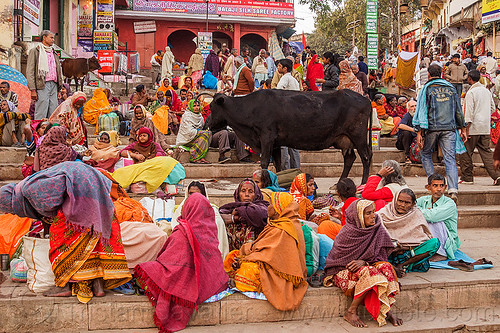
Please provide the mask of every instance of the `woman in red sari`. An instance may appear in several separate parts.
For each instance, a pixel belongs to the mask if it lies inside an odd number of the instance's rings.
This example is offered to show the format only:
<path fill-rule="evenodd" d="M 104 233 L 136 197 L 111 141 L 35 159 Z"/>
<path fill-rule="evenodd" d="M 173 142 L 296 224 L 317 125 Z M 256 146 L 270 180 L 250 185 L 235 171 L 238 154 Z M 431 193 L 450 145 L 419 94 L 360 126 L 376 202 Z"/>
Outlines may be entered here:
<path fill-rule="evenodd" d="M 314 91 L 319 91 L 318 84 L 316 83 L 316 79 L 324 79 L 324 70 L 322 65 L 319 61 L 319 57 L 316 53 L 312 58 L 307 68 L 306 80 L 309 82 L 310 89 Z"/>

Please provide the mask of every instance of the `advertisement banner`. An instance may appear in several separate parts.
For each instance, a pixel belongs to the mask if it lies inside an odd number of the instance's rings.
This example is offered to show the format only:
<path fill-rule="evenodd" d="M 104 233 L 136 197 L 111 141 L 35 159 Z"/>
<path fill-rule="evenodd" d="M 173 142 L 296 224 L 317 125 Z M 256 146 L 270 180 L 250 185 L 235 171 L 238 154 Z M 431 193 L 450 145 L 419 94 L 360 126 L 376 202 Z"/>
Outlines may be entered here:
<path fill-rule="evenodd" d="M 78 28 L 77 33 L 78 37 L 84 37 L 91 38 L 93 37 L 92 33 L 93 29 L 93 5 L 92 1 L 80 1 L 79 5 Z"/>
<path fill-rule="evenodd" d="M 38 0 L 26 0 L 23 2 L 24 16 L 25 18 L 36 25 L 39 26 L 40 1 Z"/>
<path fill-rule="evenodd" d="M 114 21 L 114 7 L 113 0 L 98 0 L 97 2 L 96 13 L 96 19 L 98 26 L 99 30 L 100 29 L 99 24 L 113 23 Z"/>
<path fill-rule="evenodd" d="M 113 38 L 114 32 L 110 30 L 107 31 L 103 30 L 96 30 L 94 31 L 93 42 L 93 48 L 95 53 L 95 51 L 104 50 L 113 50 L 114 48 Z"/>
<path fill-rule="evenodd" d="M 98 53 L 98 59 L 100 66 L 101 64 L 101 69 L 97 72 L 104 74 L 108 74 L 113 72 L 113 60 L 115 51 L 113 50 L 99 50 Z"/>
<path fill-rule="evenodd" d="M 482 22 L 483 24 L 491 22 L 493 22 L 500 19 L 500 0 L 482 0 Z"/>
<path fill-rule="evenodd" d="M 257 17 L 284 18 L 294 18 L 293 3 L 267 2 L 263 3 L 258 1 L 232 0 L 216 0 L 208 2 L 208 13 L 214 15 L 248 16 Z M 134 0 L 133 5 L 133 10 L 139 11 L 162 12 L 167 12 L 191 14 L 206 14 L 207 10 L 207 2 L 195 0 L 193 1 L 185 0 L 181 2 L 174 1 L 152 0 Z"/>
<path fill-rule="evenodd" d="M 369 69 L 378 69 L 378 34 L 367 34 L 367 64 Z"/>
<path fill-rule="evenodd" d="M 367 1 L 366 14 L 366 33 L 378 33 L 378 4 L 376 0 L 369 0 Z"/>

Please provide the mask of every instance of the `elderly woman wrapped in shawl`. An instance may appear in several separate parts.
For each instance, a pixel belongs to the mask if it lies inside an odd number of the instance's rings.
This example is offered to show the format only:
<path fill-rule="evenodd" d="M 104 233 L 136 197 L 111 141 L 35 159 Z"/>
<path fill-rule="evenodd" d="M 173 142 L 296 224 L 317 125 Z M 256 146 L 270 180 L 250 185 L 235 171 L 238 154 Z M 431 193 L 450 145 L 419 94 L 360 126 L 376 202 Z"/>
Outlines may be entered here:
<path fill-rule="evenodd" d="M 101 132 L 98 137 L 95 141 L 93 145 L 89 146 L 90 159 L 87 163 L 93 166 L 101 168 L 110 172 L 114 171 L 114 166 L 118 160 L 120 155 L 120 151 L 115 147 L 111 143 L 111 138 L 108 132 Z"/>
<path fill-rule="evenodd" d="M 364 200 L 357 200 L 350 205 L 346 212 L 346 224 L 337 235 L 333 247 L 326 260 L 324 286 L 329 287 L 335 285 L 342 289 L 345 295 L 354 299 L 344 315 L 344 319 L 355 327 L 367 327 L 357 314 L 357 309 L 363 301 L 367 310 L 373 318 L 381 326 L 386 324 L 386 318 L 396 326 L 401 325 L 402 321 L 391 314 L 390 308 L 395 301 L 395 297 L 399 292 L 399 286 L 396 274 L 391 264 L 387 262 L 389 253 L 394 247 L 392 240 L 382 224 L 380 217 L 375 214 L 375 207 L 372 201 Z"/>
<path fill-rule="evenodd" d="M 49 168 L 63 162 L 70 161 L 74 161 L 82 157 L 72 149 L 68 144 L 68 136 L 66 127 L 62 126 L 52 126 L 42 140 L 40 144 L 37 148 L 35 154 L 33 168 L 35 172 Z"/>
<path fill-rule="evenodd" d="M 254 242 L 244 244 L 239 251 L 235 250 L 229 254 L 224 262 L 224 267 L 226 271 L 234 281 L 236 288 L 241 291 L 251 291 L 262 292 L 270 303 L 277 309 L 282 311 L 297 310 L 307 290 L 304 235 L 298 217 L 298 205 L 290 194 L 283 192 L 274 192 L 271 197 L 271 204 L 268 208 L 269 216 L 269 222 Z"/>
<path fill-rule="evenodd" d="M 146 108 L 142 105 L 137 105 L 134 109 L 134 116 L 131 122 L 131 126 L 129 140 L 130 144 L 137 141 L 137 132 L 140 128 L 145 127 L 149 128 L 153 134 L 154 138 L 154 142 L 158 143 L 165 152 L 169 147 L 167 140 L 165 136 L 155 125 L 153 121 L 146 116 Z"/>
<path fill-rule="evenodd" d="M 314 178 L 309 174 L 302 173 L 296 176 L 293 181 L 290 188 L 289 193 L 293 196 L 295 201 L 299 204 L 299 215 L 300 219 L 304 220 L 308 220 L 312 215 L 314 208 L 311 201 L 308 197 L 311 197 L 314 193 L 315 187 L 314 182 Z"/>
<path fill-rule="evenodd" d="M 396 194 L 403 188 L 407 187 L 405 179 L 402 174 L 402 170 L 400 164 L 394 160 L 386 160 L 382 163 L 382 167 L 376 175 L 369 177 L 362 193 L 362 198 L 369 200 L 374 201 L 377 212 L 388 203 L 392 202 Z"/>
<path fill-rule="evenodd" d="M 270 203 L 263 200 L 263 196 L 257 184 L 251 179 L 245 179 L 239 185 L 234 194 L 235 201 L 224 205 L 220 207 L 220 213 L 225 222 L 229 241 L 229 250 L 231 251 L 239 248 L 248 241 L 252 241 L 256 239 L 267 223 L 267 207 Z"/>
<path fill-rule="evenodd" d="M 339 80 L 338 90 L 347 89 L 351 90 L 363 95 L 362 83 L 357 78 L 354 74 L 347 60 L 342 60 L 339 64 L 340 71 Z"/>
<path fill-rule="evenodd" d="M 219 208 L 213 204 L 211 204 L 214 211 L 218 237 L 218 248 L 222 255 L 222 260 L 226 257 L 229 252 L 229 246 L 227 233 L 225 224 L 219 212 Z M 174 211 L 171 224 L 171 228 L 174 229 L 178 225 L 177 218 L 182 214 L 182 210 L 185 203 L 189 196 L 190 196 L 194 193 L 200 193 L 204 196 L 209 200 L 204 184 L 197 181 L 192 181 L 189 185 L 185 194 L 185 198 L 178 207 Z"/>
<path fill-rule="evenodd" d="M 57 107 L 53 114 L 50 116 L 49 120 L 52 124 L 56 123 L 60 125 L 65 126 L 68 131 L 68 138 L 72 145 L 84 145 L 87 141 L 86 134 L 80 118 L 78 115 L 78 111 L 85 103 L 87 99 L 86 94 L 82 92 L 76 92 Z"/>
<path fill-rule="evenodd" d="M 211 136 L 211 132 L 207 130 L 203 130 L 204 122 L 203 116 L 201 114 L 200 101 L 192 99 L 188 105 L 188 110 L 182 117 L 178 134 L 176 140 L 176 145 L 186 147 L 189 151 L 189 160 L 192 163 L 207 164 L 211 163 L 204 159 L 210 146 Z"/>
<path fill-rule="evenodd" d="M 394 197 L 393 201 L 381 209 L 378 213 L 382 220 L 382 222 L 392 239 L 397 242 L 397 247 L 390 255 L 388 259 L 390 263 L 394 266 L 399 278 L 404 276 L 406 272 L 426 272 L 430 269 L 429 259 L 438 251 L 440 244 L 438 239 L 434 238 L 427 222 L 422 212 L 416 206 L 416 197 L 413 191 L 408 188 L 402 188 Z"/>
<path fill-rule="evenodd" d="M 217 244 L 218 240 L 214 212 L 208 200 L 201 193 L 193 193 L 186 200 L 182 209 L 182 214 L 177 220 L 178 224 L 168 239 L 156 260 L 136 265 L 136 277 L 145 284 L 145 290 L 152 304 L 155 308 L 154 321 L 161 332 L 174 332 L 185 328 L 195 308 L 210 297 L 227 289 L 228 276 L 224 271 L 223 264 Z"/>
<path fill-rule="evenodd" d="M 114 207 L 110 195 L 112 182 L 96 169 L 81 162 L 65 162 L 35 174 L 19 183 L 6 185 L 0 189 L 0 210 L 23 217 L 42 219 L 50 224 L 50 247 L 49 256 L 54 274 L 56 287 L 46 293 L 45 296 L 67 296 L 76 295 L 80 302 L 87 303 L 94 296 L 105 296 L 104 290 L 118 287 L 131 279 L 120 236 L 120 227 L 114 215 Z"/>
<path fill-rule="evenodd" d="M 252 177 L 253 181 L 257 184 L 261 191 L 263 196 L 263 200 L 270 202 L 272 192 L 281 192 L 285 190 L 279 186 L 278 179 L 277 175 L 270 171 L 266 169 L 259 169 L 253 173 Z"/>

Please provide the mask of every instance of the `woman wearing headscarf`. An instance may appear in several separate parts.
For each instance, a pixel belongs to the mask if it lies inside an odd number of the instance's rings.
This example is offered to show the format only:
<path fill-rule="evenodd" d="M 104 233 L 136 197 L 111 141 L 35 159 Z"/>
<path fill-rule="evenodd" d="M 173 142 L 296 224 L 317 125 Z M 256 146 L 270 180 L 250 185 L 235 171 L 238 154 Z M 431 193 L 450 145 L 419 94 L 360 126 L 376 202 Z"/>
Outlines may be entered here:
<path fill-rule="evenodd" d="M 255 182 L 250 179 L 245 179 L 240 183 L 233 196 L 235 201 L 224 205 L 220 207 L 220 213 L 225 222 L 229 241 L 229 251 L 239 249 L 245 242 L 255 240 L 263 229 L 267 223 L 267 207 L 270 203 L 265 201 L 259 188 Z"/>
<path fill-rule="evenodd" d="M 108 88 L 103 89 L 103 91 L 106 96 L 108 100 L 108 103 L 112 106 L 116 106 L 120 104 L 120 102 L 118 98 L 112 95 L 111 90 Z"/>
<path fill-rule="evenodd" d="M 194 54 L 192 54 L 189 60 L 188 65 L 188 70 L 187 75 L 191 77 L 193 82 L 193 86 L 196 87 L 198 83 L 198 82 L 201 78 L 204 65 L 204 60 L 202 55 L 201 54 L 201 50 L 200 48 L 196 48 Z"/>
<path fill-rule="evenodd" d="M 389 255 L 389 262 L 394 266 L 399 278 L 404 276 L 406 272 L 427 272 L 430 267 L 429 260 L 438 250 L 440 246 L 440 242 L 437 238 L 433 238 L 429 225 L 421 211 L 416 206 L 416 197 L 413 191 L 407 187 L 399 191 L 394 197 L 393 201 L 382 208 L 378 213 L 384 226 L 392 239 L 397 245 L 396 249 Z"/>
<path fill-rule="evenodd" d="M 169 46 L 167 46 L 166 45 L 164 54 L 162 60 L 162 71 L 161 76 L 162 74 L 162 80 L 167 79 L 169 83 L 169 86 L 172 81 L 173 71 L 172 72 L 173 65 L 175 61 L 175 58 Z"/>
<path fill-rule="evenodd" d="M 319 57 L 316 53 L 311 59 L 308 66 L 307 67 L 306 79 L 309 83 L 309 86 L 312 91 L 319 91 L 318 85 L 321 85 L 316 83 L 316 79 L 324 79 L 324 70 L 322 65 L 319 61 Z"/>
<path fill-rule="evenodd" d="M 477 68 L 481 75 L 480 80 L 479 82 L 483 85 L 488 89 L 490 89 L 494 86 L 493 81 L 490 75 L 486 71 L 486 66 L 482 65 L 479 65 Z"/>
<path fill-rule="evenodd" d="M 153 121 L 146 116 L 146 110 L 144 106 L 139 104 L 134 109 L 134 116 L 131 122 L 131 126 L 129 139 L 129 143 L 137 142 L 137 132 L 140 128 L 145 127 L 149 128 L 153 134 L 154 142 L 158 143 L 164 151 L 168 150 L 169 146 L 167 140 L 165 136 L 155 125 Z"/>
<path fill-rule="evenodd" d="M 296 176 L 292 182 L 289 192 L 294 198 L 295 202 L 299 203 L 299 217 L 304 220 L 308 220 L 311 216 L 314 211 L 314 208 L 312 204 L 312 197 L 314 193 L 315 187 L 314 182 L 314 178 L 309 174 L 302 173 Z"/>
<path fill-rule="evenodd" d="M 151 130 L 147 127 L 141 127 L 137 132 L 137 141 L 135 141 L 130 144 L 122 150 L 120 152 L 120 156 L 125 157 L 129 156 L 133 158 L 134 163 L 139 163 L 158 156 L 166 156 L 166 154 L 159 144 L 154 141 L 154 136 Z"/>
<path fill-rule="evenodd" d="M 362 82 L 357 79 L 352 70 L 347 60 L 342 60 L 339 64 L 340 71 L 339 80 L 338 90 L 345 89 L 349 89 L 363 95 Z"/>
<path fill-rule="evenodd" d="M 176 146 L 183 146 L 189 149 L 189 160 L 191 163 L 206 164 L 211 163 L 204 159 L 210 146 L 211 136 L 211 132 L 207 130 L 203 130 L 204 122 L 203 116 L 201 114 L 200 102 L 194 99 L 189 102 L 187 110 L 182 117 L 176 140 Z"/>
<path fill-rule="evenodd" d="M 68 131 L 68 137 L 71 141 L 71 145 L 82 145 L 86 143 L 87 139 L 83 127 L 82 122 L 78 115 L 78 111 L 85 103 L 87 99 L 86 94 L 82 92 L 77 92 L 70 97 L 57 107 L 53 114 L 50 116 L 49 120 L 52 124 L 56 123 L 65 127 Z"/>
<path fill-rule="evenodd" d="M 366 200 L 356 200 L 346 211 L 346 224 L 341 230 L 335 239 L 333 247 L 326 260 L 324 286 L 329 287 L 335 285 L 342 289 L 345 295 L 354 299 L 344 315 L 344 319 L 355 327 L 367 327 L 357 314 L 357 309 L 363 302 L 370 315 L 381 326 L 386 324 L 386 318 L 396 326 L 402 325 L 402 321 L 391 314 L 390 309 L 395 300 L 395 296 L 399 293 L 399 286 L 396 274 L 391 264 L 387 262 L 389 254 L 394 247 L 391 239 L 381 222 L 380 217 L 376 214 L 373 202 Z"/>
<path fill-rule="evenodd" d="M 77 159 L 81 159 L 81 156 L 72 149 L 68 144 L 68 136 L 66 127 L 62 126 L 53 126 L 43 138 L 35 153 L 33 168 L 35 172 L 49 168 L 63 162 L 70 161 L 74 161 Z"/>
<path fill-rule="evenodd" d="M 160 86 L 157 91 L 162 91 L 164 93 L 169 90 L 174 90 L 174 88 L 169 84 L 169 80 L 166 78 L 164 78 L 161 82 Z"/>
<path fill-rule="evenodd" d="M 241 248 L 230 253 L 223 264 L 226 271 L 234 281 L 236 288 L 242 291 L 255 291 L 264 293 L 268 301 L 277 309 L 283 311 L 297 310 L 307 290 L 304 235 L 298 217 L 298 206 L 290 194 L 283 192 L 272 193 L 271 204 L 268 208 L 269 222 L 254 242 L 244 244 Z"/>
<path fill-rule="evenodd" d="M 220 69 L 220 60 L 219 58 L 213 49 L 212 49 L 206 59 L 205 64 L 204 70 L 204 74 L 208 71 L 210 71 L 213 76 L 217 78 L 219 77 Z"/>
<path fill-rule="evenodd" d="M 193 93 L 197 93 L 198 91 L 196 87 L 196 83 L 193 78 L 192 76 L 187 76 L 184 80 L 184 85 L 183 83 L 182 89 L 188 90 L 188 91 Z"/>
<path fill-rule="evenodd" d="M 119 150 L 110 143 L 111 139 L 109 133 L 105 132 L 101 132 L 98 137 L 95 141 L 93 145 L 89 146 L 90 158 L 91 162 L 87 162 L 91 165 L 111 172 L 114 170 L 114 166 L 119 158 Z"/>
<path fill-rule="evenodd" d="M 155 323 L 161 332 L 172 332 L 184 329 L 189 321 L 195 308 L 210 297 L 226 289 L 228 280 L 227 275 L 224 271 L 223 264 L 217 244 L 218 240 L 214 212 L 208 200 L 201 193 L 193 193 L 185 202 L 181 215 L 177 220 L 178 224 L 168 239 L 156 260 L 136 265 L 136 274 L 141 282 L 145 284 L 146 293 L 155 309 L 154 318 Z"/>
<path fill-rule="evenodd" d="M 215 216 L 215 220 L 217 228 L 218 240 L 218 248 L 222 255 L 222 261 L 226 257 L 229 252 L 229 246 L 227 233 L 225 224 L 219 212 L 219 208 L 215 205 L 211 203 Z M 172 219 L 171 226 L 172 230 L 180 223 L 176 222 L 181 215 L 183 207 L 188 197 L 195 193 L 200 193 L 204 196 L 209 200 L 205 185 L 197 181 L 192 181 L 185 192 L 185 198 L 181 203 L 175 210 L 173 214 Z"/>
<path fill-rule="evenodd" d="M 277 175 L 270 171 L 266 169 L 259 169 L 253 173 L 252 177 L 253 181 L 257 184 L 261 191 L 263 196 L 264 200 L 270 202 L 272 192 L 280 192 L 285 190 L 279 187 L 278 179 Z"/>
<path fill-rule="evenodd" d="M 96 169 L 81 162 L 65 162 L 36 173 L 19 184 L 10 184 L 0 188 L 0 210 L 20 216 L 43 220 L 50 225 L 50 249 L 48 255 L 55 277 L 54 282 L 56 287 L 46 293 L 45 296 L 68 296 L 76 295 L 79 301 L 83 303 L 89 302 L 93 296 L 101 297 L 105 295 L 104 289 L 113 289 L 132 279 L 128 268 L 120 235 L 120 227 L 114 215 L 114 206 L 110 196 L 112 182 Z"/>
<path fill-rule="evenodd" d="M 396 161 L 392 160 L 385 160 L 382 165 L 382 167 L 376 175 L 369 177 L 362 193 L 363 198 L 374 202 L 377 212 L 388 203 L 392 201 L 396 193 L 397 193 L 403 188 L 407 187 L 405 179 L 402 173 L 401 165 Z"/>
<path fill-rule="evenodd" d="M 70 85 L 66 83 L 63 83 L 61 88 L 58 94 L 58 104 L 60 104 L 66 100 L 66 99 L 72 95 Z"/>

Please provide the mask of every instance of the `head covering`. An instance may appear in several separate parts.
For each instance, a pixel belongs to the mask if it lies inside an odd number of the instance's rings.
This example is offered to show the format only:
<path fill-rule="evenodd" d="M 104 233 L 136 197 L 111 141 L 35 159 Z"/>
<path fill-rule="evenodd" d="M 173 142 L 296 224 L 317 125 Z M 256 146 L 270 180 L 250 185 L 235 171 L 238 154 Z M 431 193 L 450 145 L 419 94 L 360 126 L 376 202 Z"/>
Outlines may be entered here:
<path fill-rule="evenodd" d="M 7 111 L 4 112 L 14 112 L 16 111 L 16 107 L 15 104 L 8 100 L 3 100 L 2 103 L 3 101 L 7 102 L 9 110 Z"/>
<path fill-rule="evenodd" d="M 61 125 L 66 127 L 68 131 L 68 137 L 71 141 L 71 145 L 82 144 L 86 141 L 84 130 L 80 119 L 78 115 L 78 110 L 75 108 L 74 103 L 79 100 L 87 101 L 87 97 L 85 93 L 79 91 L 69 97 L 56 108 L 54 112 L 50 117 L 49 120 L 52 124 L 57 123 Z"/>
<path fill-rule="evenodd" d="M 161 252 L 156 260 L 136 265 L 136 273 L 146 286 L 146 293 L 155 308 L 154 320 L 160 331 L 172 332 L 181 330 L 185 328 L 195 308 L 211 296 L 223 291 L 227 288 L 228 277 L 224 270 L 221 255 L 218 246 L 217 230 L 214 212 L 208 200 L 199 193 L 193 193 L 185 202 L 182 211 L 182 215 L 178 219 L 179 223 L 168 238 Z"/>
<path fill-rule="evenodd" d="M 147 134 L 148 136 L 148 141 L 144 143 L 138 141 L 138 145 L 142 147 L 149 147 L 154 141 L 154 136 L 152 132 L 149 128 L 145 127 L 143 127 L 139 129 L 137 135 L 138 136 L 141 134 Z"/>
<path fill-rule="evenodd" d="M 138 141 L 133 142 L 123 149 L 124 150 L 135 152 L 140 154 L 144 156 L 146 160 L 151 159 L 157 156 L 166 156 L 165 152 L 159 144 L 155 142 L 155 137 L 152 131 L 147 127 L 141 127 L 137 132 L 136 136 Z M 148 135 L 148 141 L 144 143 L 139 142 L 138 139 L 139 135 L 144 133 Z M 134 162 L 137 163 L 140 162 L 134 158 Z"/>
<path fill-rule="evenodd" d="M 349 89 L 353 91 L 360 93 L 358 94 L 363 94 L 362 85 L 361 81 L 359 81 L 353 73 L 351 68 L 347 60 L 342 60 L 339 64 L 340 72 L 339 79 L 339 83 L 338 90 L 345 89 Z"/>
<path fill-rule="evenodd" d="M 307 67 L 307 70 L 306 79 L 309 83 L 310 89 L 314 91 L 319 91 L 315 80 L 318 78 L 323 79 L 324 79 L 324 70 L 322 64 L 314 62 L 317 60 L 318 56 L 316 53 L 312 58 Z"/>
<path fill-rule="evenodd" d="M 378 211 L 378 215 L 380 216 L 385 227 L 392 239 L 396 240 L 400 245 L 407 246 L 417 246 L 432 238 L 433 237 L 423 213 L 414 204 L 408 213 L 403 215 L 398 213 L 396 209 L 396 203 L 401 193 L 401 189 L 394 197 L 391 203 L 388 204 Z"/>
<path fill-rule="evenodd" d="M 306 207 L 306 215 L 310 214 L 315 210 L 311 202 L 307 197 L 307 182 L 305 173 L 300 173 L 302 174 L 297 175 L 292 182 L 289 193 L 293 196 L 295 201 L 299 204 L 304 200 Z"/>
<path fill-rule="evenodd" d="M 44 137 L 37 149 L 35 154 L 34 169 L 36 171 L 43 170 L 65 161 L 73 161 L 77 158 L 77 154 L 70 146 L 69 148 L 66 142 L 67 136 L 67 129 L 63 126 L 55 126 L 57 127 L 52 127 Z"/>
<path fill-rule="evenodd" d="M 268 300 L 276 309 L 284 311 L 298 309 L 307 289 L 306 276 L 307 269 L 305 259 L 305 245 L 303 232 L 298 217 L 298 204 L 294 202 L 290 194 L 282 192 L 272 194 L 271 201 L 275 210 L 279 215 L 278 219 L 269 220 L 269 223 L 254 242 L 245 244 L 240 248 L 239 256 L 242 261 L 258 263 L 260 270 L 260 283 L 262 291 Z"/>
<path fill-rule="evenodd" d="M 188 70 L 187 75 L 189 76 L 194 72 L 198 71 L 203 70 L 204 60 L 202 55 L 201 54 L 201 50 L 200 48 L 196 48 L 194 53 L 190 58 L 188 64 Z"/>
<path fill-rule="evenodd" d="M 387 261 L 389 252 L 394 247 L 390 237 L 382 224 L 379 216 L 375 214 L 375 225 L 368 227 L 362 227 L 363 222 L 361 221 L 363 214 L 364 209 L 373 202 L 366 200 L 356 200 L 345 210 L 346 221 L 346 225 L 342 227 L 335 239 L 334 245 L 327 258 L 325 269 L 327 275 L 334 275 L 340 271 L 346 269 L 346 265 L 354 260 L 362 260 L 366 261 L 370 264 L 380 261 Z M 357 206 L 364 207 L 359 215 Z"/>
<path fill-rule="evenodd" d="M 263 197 L 261 192 L 259 188 L 255 182 L 251 179 L 247 178 L 241 182 L 240 183 L 237 188 L 233 194 L 233 196 L 236 202 L 242 202 L 239 196 L 240 190 L 241 192 L 241 187 L 245 184 L 251 184 L 254 188 L 255 193 L 255 197 L 253 201 L 258 201 L 263 200 Z"/>

